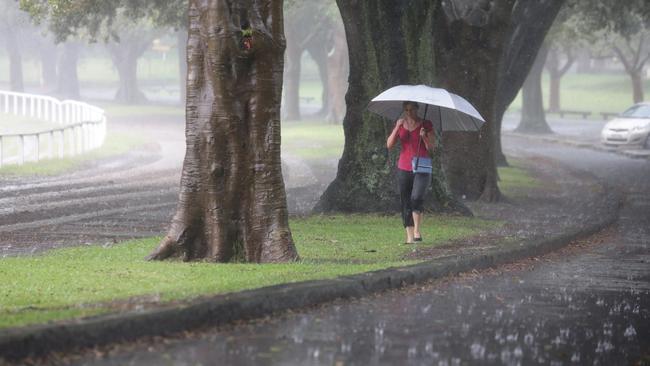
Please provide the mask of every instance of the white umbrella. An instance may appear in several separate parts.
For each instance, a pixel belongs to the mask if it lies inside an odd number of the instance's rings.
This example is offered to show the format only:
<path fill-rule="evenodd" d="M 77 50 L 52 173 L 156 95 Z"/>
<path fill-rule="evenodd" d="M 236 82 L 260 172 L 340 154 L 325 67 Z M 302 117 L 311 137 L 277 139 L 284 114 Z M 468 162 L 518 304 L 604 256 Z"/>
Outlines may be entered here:
<path fill-rule="evenodd" d="M 439 120 L 439 130 L 444 131 L 478 131 L 486 121 L 471 104 L 463 98 L 444 89 L 431 87 L 424 85 L 399 85 L 386 90 L 371 100 L 367 107 L 369 111 L 396 121 L 403 113 L 403 101 L 412 101 L 421 104 L 417 114 L 422 118 L 436 116 Z"/>

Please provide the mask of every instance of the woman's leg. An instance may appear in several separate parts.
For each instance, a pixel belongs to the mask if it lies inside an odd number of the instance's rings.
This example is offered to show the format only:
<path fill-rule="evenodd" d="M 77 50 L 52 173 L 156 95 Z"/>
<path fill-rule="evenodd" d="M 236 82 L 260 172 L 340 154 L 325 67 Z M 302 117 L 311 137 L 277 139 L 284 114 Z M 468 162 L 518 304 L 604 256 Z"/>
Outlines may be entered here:
<path fill-rule="evenodd" d="M 431 175 L 429 174 L 415 174 L 411 196 L 410 196 L 414 228 L 413 232 L 414 238 L 421 238 L 420 228 L 421 226 L 423 215 L 423 209 L 424 197 L 425 193 L 430 181 Z"/>
<path fill-rule="evenodd" d="M 405 241 L 409 243 L 413 242 L 414 236 L 414 225 L 411 206 L 411 199 L 413 184 L 414 174 L 408 171 L 398 170 L 398 180 L 400 195 L 402 219 L 404 228 L 405 228 L 407 237 Z"/>

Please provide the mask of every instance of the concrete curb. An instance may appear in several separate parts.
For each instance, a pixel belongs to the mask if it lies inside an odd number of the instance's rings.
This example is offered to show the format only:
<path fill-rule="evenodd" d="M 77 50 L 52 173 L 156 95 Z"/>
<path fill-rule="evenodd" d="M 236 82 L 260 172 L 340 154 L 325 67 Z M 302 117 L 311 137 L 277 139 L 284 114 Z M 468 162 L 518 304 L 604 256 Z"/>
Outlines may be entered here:
<path fill-rule="evenodd" d="M 473 270 L 489 268 L 521 259 L 541 255 L 560 248 L 577 239 L 591 235 L 614 223 L 617 219 L 622 200 L 620 196 L 606 188 L 605 203 L 607 207 L 605 216 L 597 216 L 597 221 L 588 227 L 572 229 L 554 236 L 534 241 L 523 240 L 503 245 L 478 254 L 463 256 L 451 256 L 405 267 L 393 268 L 332 279 L 279 285 L 202 299 L 184 304 L 128 313 L 98 316 L 61 324 L 39 325 L 7 330 L 0 334 L 0 358 L 12 363 L 30 357 L 44 356 L 52 352 L 61 352 L 125 341 L 131 341 L 141 337 L 171 334 L 188 330 L 227 324 L 235 321 L 257 318 L 285 310 L 303 308 L 340 299 L 358 298 L 391 289 L 395 289 Z"/>
<path fill-rule="evenodd" d="M 587 141 L 573 140 L 573 139 L 557 137 L 557 135 L 531 135 L 508 131 L 504 131 L 502 135 L 531 139 L 535 139 L 535 140 L 561 144 L 578 148 L 590 149 L 596 151 L 613 153 L 636 159 L 645 159 L 650 160 L 650 150 L 631 150 L 605 146 Z"/>

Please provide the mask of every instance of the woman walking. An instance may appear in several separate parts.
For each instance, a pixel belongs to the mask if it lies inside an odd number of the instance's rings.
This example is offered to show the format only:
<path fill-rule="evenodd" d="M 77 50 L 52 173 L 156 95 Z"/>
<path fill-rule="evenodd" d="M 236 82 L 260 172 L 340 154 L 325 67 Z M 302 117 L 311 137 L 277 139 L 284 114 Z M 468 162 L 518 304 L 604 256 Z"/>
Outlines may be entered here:
<path fill-rule="evenodd" d="M 401 203 L 402 218 L 406 233 L 406 244 L 422 241 L 420 230 L 423 214 L 424 195 L 431 179 L 431 172 L 414 172 L 414 161 L 423 162 L 429 158 L 428 152 L 434 149 L 435 140 L 432 121 L 420 119 L 417 114 L 419 106 L 416 102 L 406 101 L 403 105 L 403 113 L 402 118 L 398 119 L 394 128 L 387 140 L 387 148 L 392 149 L 399 138 L 401 148 L 397 168 L 398 179 Z"/>

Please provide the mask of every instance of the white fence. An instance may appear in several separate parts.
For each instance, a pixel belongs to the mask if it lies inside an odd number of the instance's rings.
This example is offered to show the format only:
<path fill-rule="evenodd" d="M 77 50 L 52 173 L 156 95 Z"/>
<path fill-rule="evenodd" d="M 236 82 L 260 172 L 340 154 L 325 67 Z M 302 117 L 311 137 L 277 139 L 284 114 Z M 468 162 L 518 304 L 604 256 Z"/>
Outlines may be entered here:
<path fill-rule="evenodd" d="M 60 101 L 52 97 L 22 93 L 0 91 L 0 112 L 26 118 L 36 119 L 60 125 L 62 127 L 45 129 L 41 131 L 29 133 L 5 134 L 0 134 L 0 168 L 5 164 L 22 164 L 28 161 L 38 161 L 43 159 L 62 158 L 66 156 L 75 156 L 101 146 L 106 136 L 106 119 L 103 109 L 85 103 L 71 100 Z"/>

